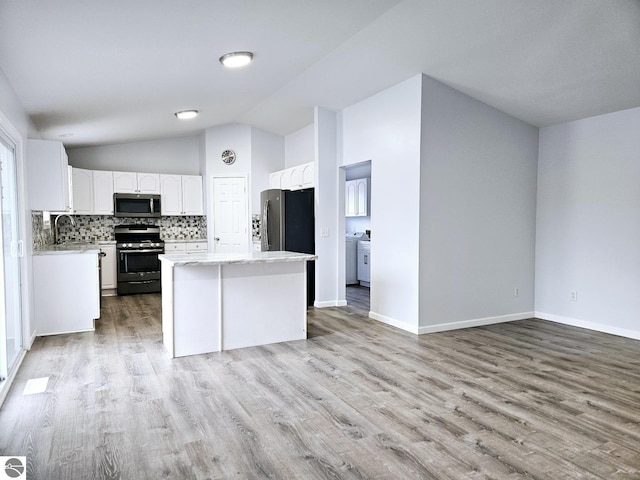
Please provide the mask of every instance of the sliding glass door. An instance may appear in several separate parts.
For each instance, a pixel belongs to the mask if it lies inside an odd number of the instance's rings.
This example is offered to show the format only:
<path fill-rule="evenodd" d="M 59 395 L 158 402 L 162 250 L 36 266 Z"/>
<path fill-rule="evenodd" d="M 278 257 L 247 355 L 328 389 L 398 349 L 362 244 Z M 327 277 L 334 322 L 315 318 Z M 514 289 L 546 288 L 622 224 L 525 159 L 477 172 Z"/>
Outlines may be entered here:
<path fill-rule="evenodd" d="M 0 238 L 2 253 L 0 257 L 0 382 L 5 379 L 18 357 L 22 349 L 22 339 L 21 278 L 21 259 L 24 254 L 24 245 L 19 236 L 18 214 L 17 167 L 15 148 L 11 141 L 0 132 L 0 175 L 1 185 L 0 208 L 1 213 L 0 222 Z"/>

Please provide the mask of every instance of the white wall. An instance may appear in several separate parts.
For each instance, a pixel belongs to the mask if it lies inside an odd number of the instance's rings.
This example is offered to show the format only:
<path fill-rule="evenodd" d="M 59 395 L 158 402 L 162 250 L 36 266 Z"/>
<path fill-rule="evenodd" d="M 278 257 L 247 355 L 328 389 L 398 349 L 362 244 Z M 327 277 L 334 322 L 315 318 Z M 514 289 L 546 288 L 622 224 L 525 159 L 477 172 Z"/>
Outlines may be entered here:
<path fill-rule="evenodd" d="M 249 183 L 251 170 L 251 127 L 239 124 L 229 124 L 210 128 L 205 131 L 204 145 L 205 155 L 205 170 L 204 174 L 208 201 L 205 207 L 207 218 L 207 229 L 209 250 L 214 252 L 214 236 L 212 178 L 218 176 L 228 176 L 247 177 Z M 236 161 L 230 165 L 223 163 L 221 159 L 222 152 L 229 149 L 236 153 Z M 252 205 L 251 189 L 249 189 L 249 205 Z M 247 217 L 247 228 L 250 228 L 250 219 Z"/>
<path fill-rule="evenodd" d="M 420 214 L 412 221 L 420 223 L 420 319 L 421 333 L 532 316 L 534 308 L 534 257 L 538 129 L 423 75 L 422 104 L 422 150 Z M 514 288 L 519 288 L 519 296 L 514 297 Z M 374 240 L 378 233 L 374 228 Z"/>
<path fill-rule="evenodd" d="M 288 168 L 315 161 L 314 132 L 314 126 L 313 124 L 287 135 L 284 139 L 284 167 L 280 168 Z"/>
<path fill-rule="evenodd" d="M 251 210 L 252 214 L 261 214 L 260 199 L 260 192 L 269 188 L 269 174 L 276 171 L 284 169 L 284 152 L 285 138 L 256 128 L 251 128 L 251 189 L 252 193 Z"/>
<path fill-rule="evenodd" d="M 336 113 L 316 106 L 314 110 L 315 142 L 315 187 L 314 192 L 315 214 L 315 251 L 318 258 L 315 265 L 316 279 L 316 293 L 315 306 L 321 307 L 338 306 L 346 304 L 339 288 L 338 281 L 338 273 L 339 243 L 344 243 L 344 235 L 340 235 L 338 207 L 339 198 L 338 189 L 339 173 L 337 155 L 337 126 L 338 122 Z"/>
<path fill-rule="evenodd" d="M 200 135 L 123 144 L 67 149 L 70 165 L 79 168 L 98 170 L 131 171 L 173 174 L 196 175 L 200 174 Z"/>
<path fill-rule="evenodd" d="M 640 339 L 640 154 L 640 107 L 623 111 L 544 128 L 540 130 L 536 254 L 536 315 L 540 317 Z M 571 291 L 577 292 L 577 301 L 570 301 Z"/>
<path fill-rule="evenodd" d="M 374 213 L 371 219 L 372 240 L 371 245 L 371 317 L 418 333 L 418 304 L 419 298 L 418 279 L 420 176 L 421 75 L 410 79 L 356 104 L 342 110 L 342 161 L 344 166 L 371 160 L 371 178 L 372 186 L 371 209 Z M 341 205 L 342 217 L 345 208 Z"/>

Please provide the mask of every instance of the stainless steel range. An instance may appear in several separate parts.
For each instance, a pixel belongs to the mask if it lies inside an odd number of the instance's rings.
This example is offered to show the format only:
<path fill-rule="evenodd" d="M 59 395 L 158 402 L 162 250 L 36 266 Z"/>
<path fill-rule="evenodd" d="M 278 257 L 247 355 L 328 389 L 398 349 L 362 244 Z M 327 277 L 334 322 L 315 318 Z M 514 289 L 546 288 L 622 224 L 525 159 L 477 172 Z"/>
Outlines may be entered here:
<path fill-rule="evenodd" d="M 118 262 L 117 283 L 117 291 L 118 295 L 160 292 L 161 288 L 160 262 L 157 255 L 164 253 L 164 243 L 160 237 L 160 228 L 154 225 L 134 224 L 132 225 L 121 225 L 115 227 L 115 237 Z"/>

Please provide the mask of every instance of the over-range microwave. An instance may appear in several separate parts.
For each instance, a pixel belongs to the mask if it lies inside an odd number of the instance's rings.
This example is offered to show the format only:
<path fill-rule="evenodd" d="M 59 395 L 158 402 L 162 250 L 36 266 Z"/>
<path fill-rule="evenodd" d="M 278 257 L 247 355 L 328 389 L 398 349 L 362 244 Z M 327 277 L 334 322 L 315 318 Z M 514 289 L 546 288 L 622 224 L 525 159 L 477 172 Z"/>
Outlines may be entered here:
<path fill-rule="evenodd" d="M 161 217 L 161 199 L 160 195 L 154 194 L 142 194 L 114 193 L 114 216 L 119 217 Z"/>

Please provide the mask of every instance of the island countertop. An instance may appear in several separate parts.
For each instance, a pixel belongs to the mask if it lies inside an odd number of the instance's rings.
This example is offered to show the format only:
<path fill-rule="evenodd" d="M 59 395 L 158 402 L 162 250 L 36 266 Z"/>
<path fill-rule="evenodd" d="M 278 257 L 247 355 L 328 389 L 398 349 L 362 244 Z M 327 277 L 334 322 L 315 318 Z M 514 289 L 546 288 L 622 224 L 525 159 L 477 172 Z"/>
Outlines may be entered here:
<path fill-rule="evenodd" d="M 237 264 L 268 263 L 288 262 L 307 261 L 316 260 L 317 256 L 313 254 L 308 254 L 285 251 L 271 251 L 267 252 L 227 253 L 203 253 L 181 254 L 162 254 L 157 257 L 168 265 L 175 266 L 198 265 L 209 266 L 214 265 Z"/>

